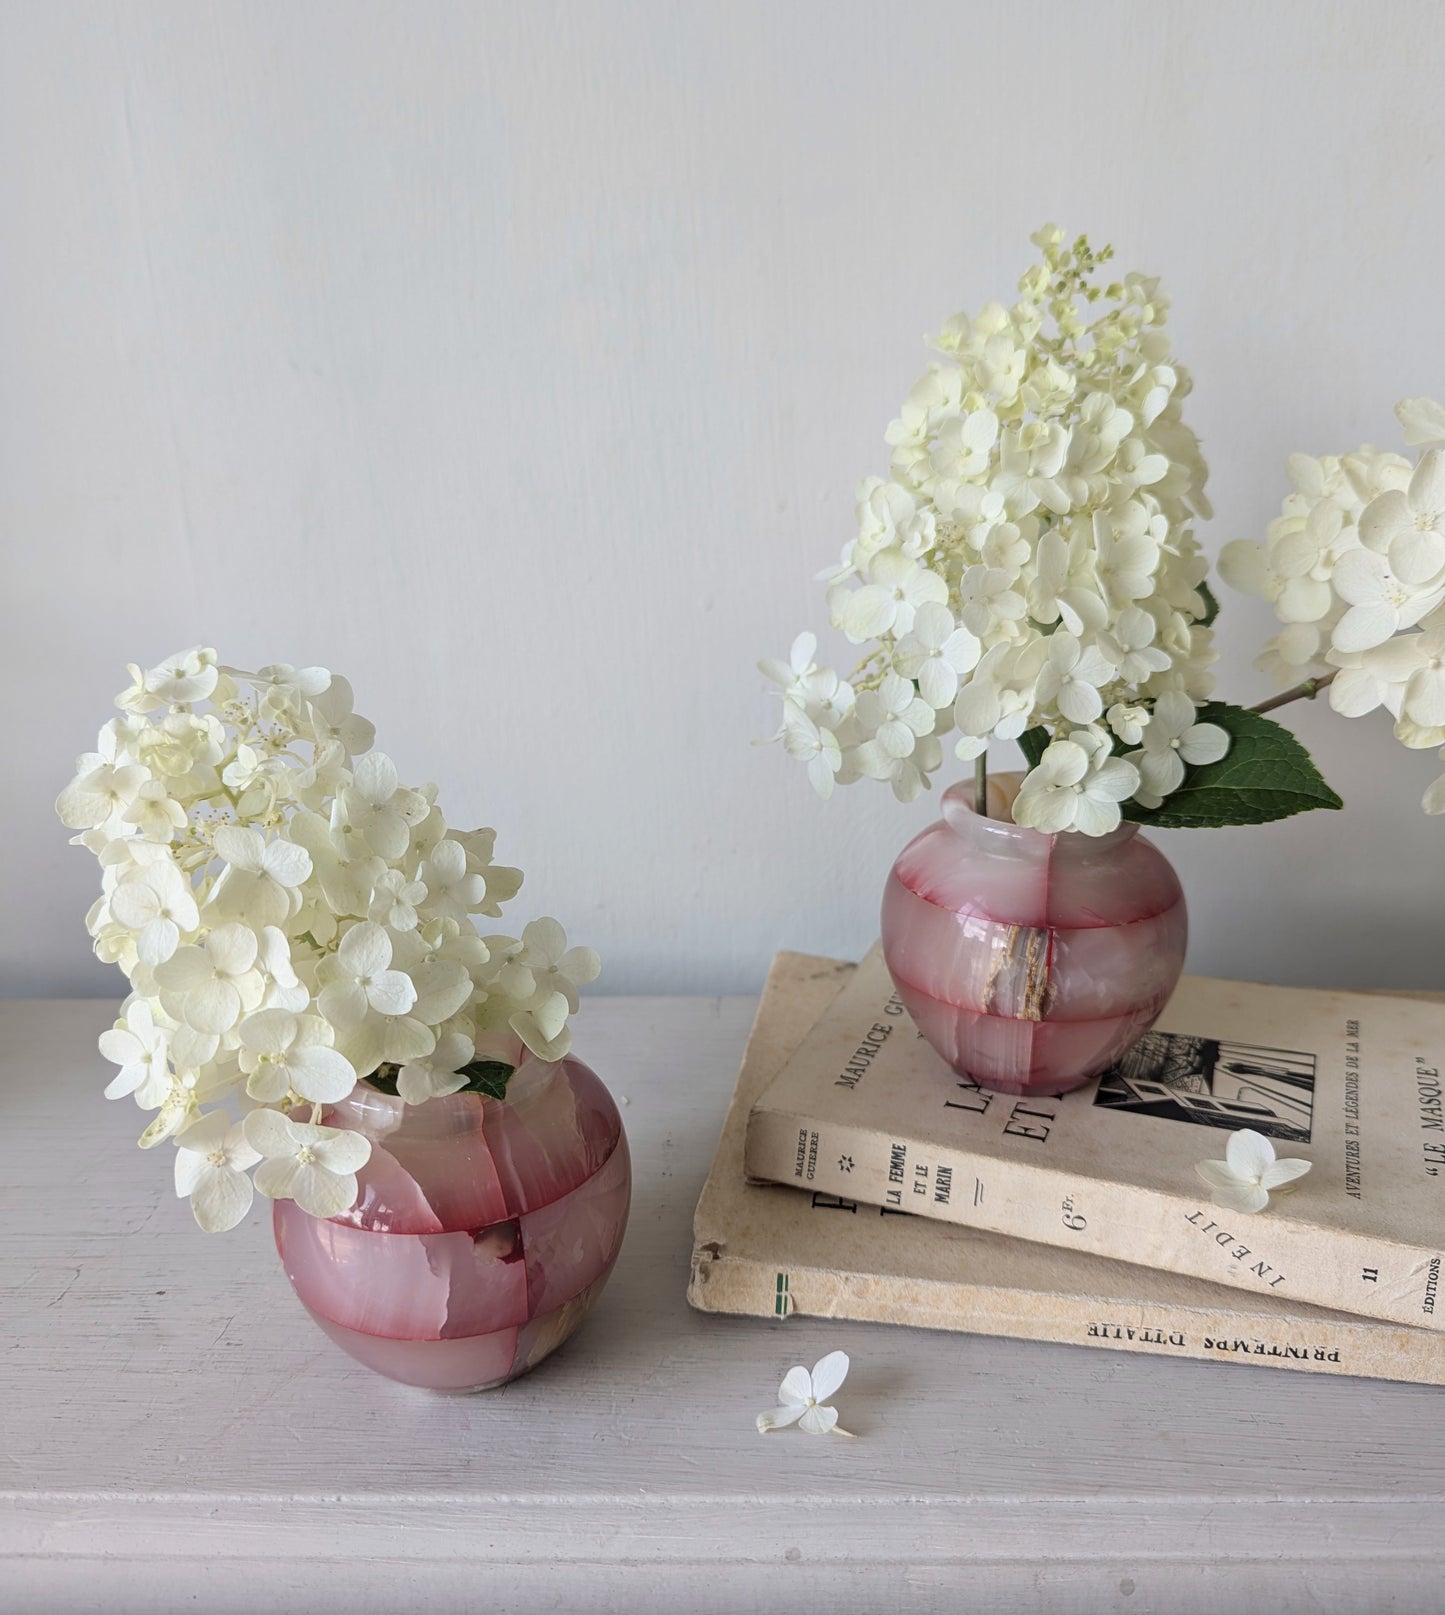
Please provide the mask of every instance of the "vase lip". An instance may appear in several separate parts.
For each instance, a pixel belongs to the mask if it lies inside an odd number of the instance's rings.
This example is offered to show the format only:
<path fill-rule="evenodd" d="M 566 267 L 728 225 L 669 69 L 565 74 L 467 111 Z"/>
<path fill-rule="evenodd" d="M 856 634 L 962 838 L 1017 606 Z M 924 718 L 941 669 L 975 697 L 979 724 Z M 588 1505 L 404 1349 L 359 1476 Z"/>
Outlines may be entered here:
<path fill-rule="evenodd" d="M 943 792 L 941 801 L 943 820 L 950 830 L 969 839 L 987 838 L 995 847 L 1049 846 L 1052 851 L 1105 851 L 1124 844 L 1138 833 L 1139 825 L 1124 820 L 1113 830 L 1099 836 L 1089 836 L 1077 831 L 1045 832 L 1019 824 L 1011 818 L 986 817 L 976 812 L 974 784 L 972 780 L 959 780 Z M 989 794 L 991 805 L 1002 806 L 996 798 L 991 778 Z M 1007 805 L 1011 808 L 1016 789 L 1008 796 Z"/>
<path fill-rule="evenodd" d="M 499 1100 L 473 1089 L 462 1089 L 449 1094 L 432 1096 L 418 1104 L 408 1105 L 400 1096 L 375 1087 L 363 1076 L 342 1099 L 329 1103 L 324 1110 L 329 1125 L 345 1124 L 379 1139 L 396 1130 L 407 1117 L 424 1113 L 433 1124 L 461 1121 L 470 1126 L 470 1119 L 478 1109 L 510 1103 L 531 1085 L 567 1065 L 582 1066 L 582 1062 L 569 1053 L 554 1061 L 544 1061 L 524 1048 L 509 1080 L 507 1099 Z"/>
<path fill-rule="evenodd" d="M 469 1119 L 486 1105 L 500 1102 L 474 1090 L 462 1090 L 446 1095 L 433 1095 L 421 1103 L 409 1105 L 397 1095 L 386 1093 L 361 1078 L 347 1095 L 325 1108 L 328 1125 L 343 1125 L 363 1132 L 378 1141 L 400 1128 L 409 1116 L 413 1118 L 424 1112 L 430 1125 L 472 1125 Z"/>

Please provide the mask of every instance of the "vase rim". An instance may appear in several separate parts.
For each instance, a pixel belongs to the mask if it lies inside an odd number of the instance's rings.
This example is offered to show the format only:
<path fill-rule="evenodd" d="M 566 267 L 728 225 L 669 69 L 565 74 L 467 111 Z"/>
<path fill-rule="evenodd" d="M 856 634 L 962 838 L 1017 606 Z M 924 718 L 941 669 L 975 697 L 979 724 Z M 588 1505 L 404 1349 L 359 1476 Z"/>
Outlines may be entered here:
<path fill-rule="evenodd" d="M 324 1107 L 330 1125 L 336 1125 L 337 1116 L 346 1118 L 345 1124 L 380 1138 L 398 1128 L 406 1117 L 424 1113 L 430 1124 L 471 1126 L 471 1116 L 484 1107 L 511 1104 L 537 1082 L 572 1061 L 570 1054 L 557 1061 L 543 1061 L 524 1050 L 509 1079 L 507 1097 L 500 1100 L 471 1088 L 443 1095 L 433 1095 L 420 1103 L 408 1105 L 400 1096 L 375 1087 L 363 1076 L 343 1098 Z"/>
<path fill-rule="evenodd" d="M 1121 845 L 1136 836 L 1140 828 L 1135 822 L 1121 821 L 1117 827 L 1101 836 L 1088 836 L 1078 831 L 1043 832 L 1017 823 L 1011 818 L 986 817 L 978 813 L 974 804 L 974 781 L 960 779 L 944 791 L 941 800 L 943 820 L 954 833 L 970 837 L 987 837 L 997 846 L 1009 845 L 1019 847 L 1046 844 L 1054 851 L 1105 851 Z"/>

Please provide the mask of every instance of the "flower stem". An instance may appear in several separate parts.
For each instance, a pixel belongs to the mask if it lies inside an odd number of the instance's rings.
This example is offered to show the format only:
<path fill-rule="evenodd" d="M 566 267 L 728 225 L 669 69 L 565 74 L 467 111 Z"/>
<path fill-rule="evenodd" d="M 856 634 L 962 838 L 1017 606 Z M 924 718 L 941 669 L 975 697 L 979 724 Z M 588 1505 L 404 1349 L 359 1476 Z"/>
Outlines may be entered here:
<path fill-rule="evenodd" d="M 987 752 L 981 752 L 975 761 L 974 779 L 975 793 L 974 810 L 979 816 L 989 817 L 987 794 Z"/>
<path fill-rule="evenodd" d="M 1337 676 L 1335 670 L 1327 674 L 1319 677 L 1308 679 L 1297 685 L 1248 709 L 1256 714 L 1263 714 L 1300 699 L 1312 699 L 1322 690 L 1329 686 Z"/>

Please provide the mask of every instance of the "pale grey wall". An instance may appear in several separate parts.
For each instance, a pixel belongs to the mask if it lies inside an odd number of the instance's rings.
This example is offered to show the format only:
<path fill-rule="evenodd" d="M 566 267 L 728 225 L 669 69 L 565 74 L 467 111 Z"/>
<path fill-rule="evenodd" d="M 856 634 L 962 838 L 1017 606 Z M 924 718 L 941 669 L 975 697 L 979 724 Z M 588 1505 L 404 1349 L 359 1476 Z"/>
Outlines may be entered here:
<path fill-rule="evenodd" d="M 1436 0 L 1175 4 L 638 4 L 35 4 L 0 9 L 0 495 L 8 598 L 3 987 L 28 994 L 115 990 L 80 928 L 96 872 L 49 815 L 49 802 L 107 711 L 123 667 L 204 637 L 235 663 L 322 661 L 347 673 L 406 777 L 438 779 L 453 820 L 497 823 L 502 851 L 528 868 L 524 911 L 551 910 L 604 953 L 608 990 L 727 990 L 756 984 L 777 945 L 855 953 L 873 936 L 876 894 L 893 851 L 931 812 L 861 785 L 822 807 L 781 754 L 749 749 L 773 718 L 751 664 L 824 616 L 813 576 L 848 536 L 855 480 L 886 463 L 881 431 L 925 359 L 920 337 L 956 308 L 1008 293 L 1045 218 L 1116 241 L 1124 262 L 1165 275 L 1219 505 L 1209 544 L 1259 531 L 1279 502 L 1284 454 L 1390 437 L 1397 394 L 1445 390 L 1444 23 Z M 1297 708 L 1297 723 L 1350 808 L 1269 828 L 1165 837 L 1191 891 L 1195 969 L 1281 979 L 1439 986 L 1445 824 L 1417 812 L 1434 760 L 1401 752 L 1385 726 Z M 1264 607 L 1229 599 L 1222 634 L 1228 695 L 1264 693 L 1247 662 L 1268 624 Z"/>

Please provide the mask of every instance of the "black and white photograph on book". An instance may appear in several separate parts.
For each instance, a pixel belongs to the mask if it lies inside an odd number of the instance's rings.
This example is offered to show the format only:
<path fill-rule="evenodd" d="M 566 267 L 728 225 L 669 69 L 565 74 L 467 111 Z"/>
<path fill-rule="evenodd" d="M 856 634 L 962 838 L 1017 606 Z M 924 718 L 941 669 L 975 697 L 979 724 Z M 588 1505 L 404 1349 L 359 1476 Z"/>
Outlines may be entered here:
<path fill-rule="evenodd" d="M 1317 1061 L 1313 1054 L 1152 1030 L 1145 1035 L 1100 1077 L 1095 1105 L 1231 1131 L 1247 1127 L 1270 1138 L 1306 1143 L 1310 1140 Z"/>

